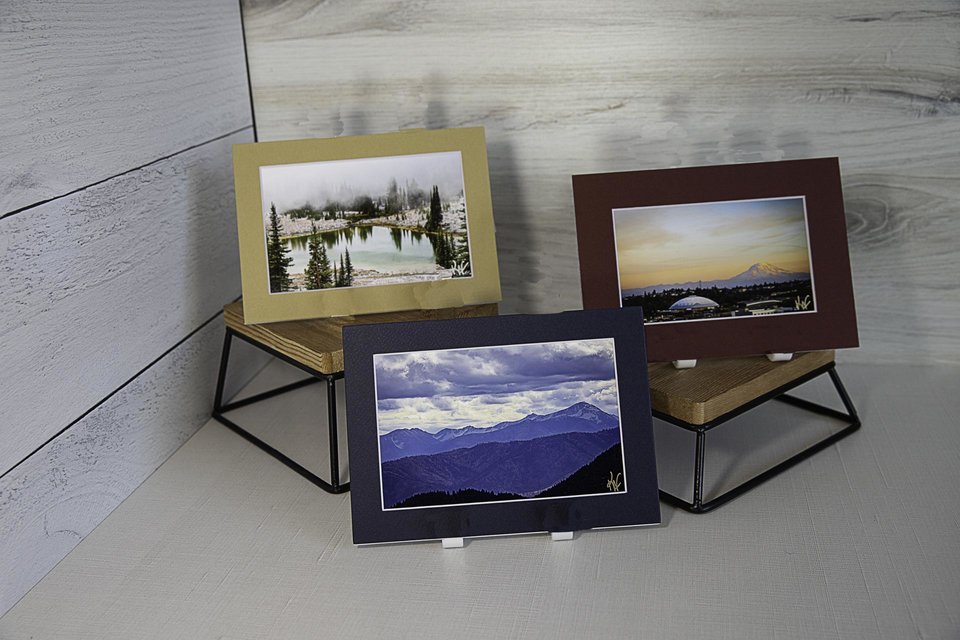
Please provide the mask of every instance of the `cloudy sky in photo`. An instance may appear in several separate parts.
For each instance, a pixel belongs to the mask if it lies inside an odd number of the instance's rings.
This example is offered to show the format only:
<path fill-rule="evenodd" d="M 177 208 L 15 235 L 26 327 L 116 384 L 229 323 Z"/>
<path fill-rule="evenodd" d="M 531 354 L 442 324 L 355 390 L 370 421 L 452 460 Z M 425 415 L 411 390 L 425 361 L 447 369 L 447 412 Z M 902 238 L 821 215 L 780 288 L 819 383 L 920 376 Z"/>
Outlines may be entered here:
<path fill-rule="evenodd" d="M 315 207 L 321 207 L 330 199 L 348 200 L 360 195 L 369 195 L 374 198 L 386 194 L 390 179 L 395 179 L 401 187 L 414 180 L 418 187 L 428 193 L 433 185 L 438 185 L 442 198 L 451 199 L 464 188 L 460 151 L 432 153 L 266 166 L 260 168 L 261 194 L 264 217 L 268 216 L 271 203 L 281 212 L 309 203 Z"/>
<path fill-rule="evenodd" d="M 757 262 L 768 262 L 789 271 L 810 273 L 804 197 L 769 199 L 615 209 L 613 213 L 620 284 L 623 290 L 666 284 L 725 279 L 737 275 Z"/>
<path fill-rule="evenodd" d="M 444 428 L 488 427 L 504 421 L 518 420 L 532 413 L 546 414 L 563 409 L 578 402 L 588 402 L 617 417 L 618 407 L 613 338 L 378 355 L 374 355 L 379 436 L 399 428 L 416 427 L 432 433 Z"/>

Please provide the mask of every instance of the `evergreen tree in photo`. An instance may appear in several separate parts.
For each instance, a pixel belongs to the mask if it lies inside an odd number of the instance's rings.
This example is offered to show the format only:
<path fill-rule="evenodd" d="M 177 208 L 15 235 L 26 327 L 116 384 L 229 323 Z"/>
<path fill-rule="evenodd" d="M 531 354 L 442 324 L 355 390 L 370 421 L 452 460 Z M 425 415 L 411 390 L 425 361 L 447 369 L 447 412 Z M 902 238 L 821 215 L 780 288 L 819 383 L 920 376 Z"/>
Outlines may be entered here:
<path fill-rule="evenodd" d="M 342 277 L 340 271 L 339 273 L 335 262 L 333 265 L 333 286 L 338 287 L 342 286 Z"/>
<path fill-rule="evenodd" d="M 455 248 L 452 238 L 447 234 L 439 233 L 434 241 L 434 254 L 437 265 L 445 269 L 452 268 L 455 261 Z"/>
<path fill-rule="evenodd" d="M 368 195 L 362 195 L 355 198 L 352 204 L 352 209 L 357 212 L 358 216 L 362 218 L 374 217 L 378 212 L 378 204 Z"/>
<path fill-rule="evenodd" d="M 430 209 L 425 228 L 427 231 L 434 232 L 441 230 L 442 226 L 442 205 L 439 193 L 438 187 L 434 185 L 430 202 Z"/>
<path fill-rule="evenodd" d="M 267 255 L 270 289 L 271 293 L 290 291 L 292 283 L 287 269 L 293 262 L 293 258 L 289 256 L 290 250 L 281 240 L 279 218 L 274 204 L 272 202 L 270 207 L 269 228 L 267 239 Z"/>
<path fill-rule="evenodd" d="M 457 238 L 454 251 L 454 259 L 456 263 L 460 268 L 456 274 L 455 272 L 455 277 L 469 277 L 471 274 L 471 270 L 468 239 L 466 223 L 462 224 L 462 235 Z"/>
<path fill-rule="evenodd" d="M 320 269 L 319 269 L 321 288 L 328 288 L 333 286 L 333 271 L 324 245 L 318 241 L 319 253 L 319 259 Z"/>
<path fill-rule="evenodd" d="M 343 272 L 342 278 L 344 282 L 344 286 L 353 286 L 353 279 L 354 271 L 349 252 L 345 247 L 344 256 L 341 256 L 344 260 L 341 271 Z"/>
<path fill-rule="evenodd" d="M 324 245 L 315 225 L 312 225 L 312 234 L 309 241 L 308 247 L 309 259 L 304 274 L 306 282 L 306 288 L 312 290 L 333 287 L 333 271 Z"/>
<path fill-rule="evenodd" d="M 384 214 L 389 216 L 398 213 L 401 209 L 401 194 L 395 178 L 391 178 L 388 185 L 387 195 L 385 200 L 384 209 Z"/>

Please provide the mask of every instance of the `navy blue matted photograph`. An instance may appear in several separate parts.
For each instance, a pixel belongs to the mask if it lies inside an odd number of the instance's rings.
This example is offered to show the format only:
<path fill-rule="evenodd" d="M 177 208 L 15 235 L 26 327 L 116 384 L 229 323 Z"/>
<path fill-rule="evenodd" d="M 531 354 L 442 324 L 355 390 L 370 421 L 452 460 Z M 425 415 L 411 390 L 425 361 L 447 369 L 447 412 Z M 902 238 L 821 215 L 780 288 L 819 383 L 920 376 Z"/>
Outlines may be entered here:
<path fill-rule="evenodd" d="M 349 326 L 343 328 L 354 544 L 365 544 L 660 524 L 660 515 L 643 331 L 641 308 L 579 311 L 548 315 L 521 315 Z"/>

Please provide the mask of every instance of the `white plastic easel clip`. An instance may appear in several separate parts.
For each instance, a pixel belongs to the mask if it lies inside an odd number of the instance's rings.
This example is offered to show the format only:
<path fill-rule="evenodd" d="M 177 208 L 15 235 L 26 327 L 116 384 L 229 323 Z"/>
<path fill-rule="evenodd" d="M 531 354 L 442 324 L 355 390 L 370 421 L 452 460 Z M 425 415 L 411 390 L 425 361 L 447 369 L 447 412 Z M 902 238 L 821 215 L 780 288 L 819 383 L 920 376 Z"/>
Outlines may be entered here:
<path fill-rule="evenodd" d="M 464 537 L 455 537 L 453 538 L 442 538 L 441 540 L 442 548 L 446 549 L 457 548 L 462 548 L 464 545 Z"/>
<path fill-rule="evenodd" d="M 672 361 L 673 366 L 677 369 L 683 369 L 694 368 L 697 363 L 697 359 L 683 359 L 681 360 L 676 360 Z"/>
<path fill-rule="evenodd" d="M 770 362 L 784 362 L 789 361 L 793 358 L 793 353 L 767 353 L 766 356 Z"/>
<path fill-rule="evenodd" d="M 573 531 L 566 531 L 564 532 L 550 532 L 552 542 L 568 540 L 573 540 Z"/>

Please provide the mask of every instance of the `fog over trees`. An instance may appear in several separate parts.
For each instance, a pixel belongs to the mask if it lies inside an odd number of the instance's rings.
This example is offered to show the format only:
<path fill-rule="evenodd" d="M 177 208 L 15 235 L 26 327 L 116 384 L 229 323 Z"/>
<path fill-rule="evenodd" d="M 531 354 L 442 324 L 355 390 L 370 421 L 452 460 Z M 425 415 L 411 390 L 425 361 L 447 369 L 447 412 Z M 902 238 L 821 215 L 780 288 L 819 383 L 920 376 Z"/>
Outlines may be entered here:
<path fill-rule="evenodd" d="M 443 199 L 451 199 L 463 190 L 463 181 L 461 158 L 459 151 L 427 154 L 269 166 L 261 167 L 261 190 L 266 213 L 271 202 L 282 212 L 298 208 L 308 204 L 320 209 L 333 200 L 346 204 L 364 196 L 376 198 L 403 190 L 414 193 L 422 189 L 428 203 L 430 196 L 430 188 L 436 184 Z"/>

